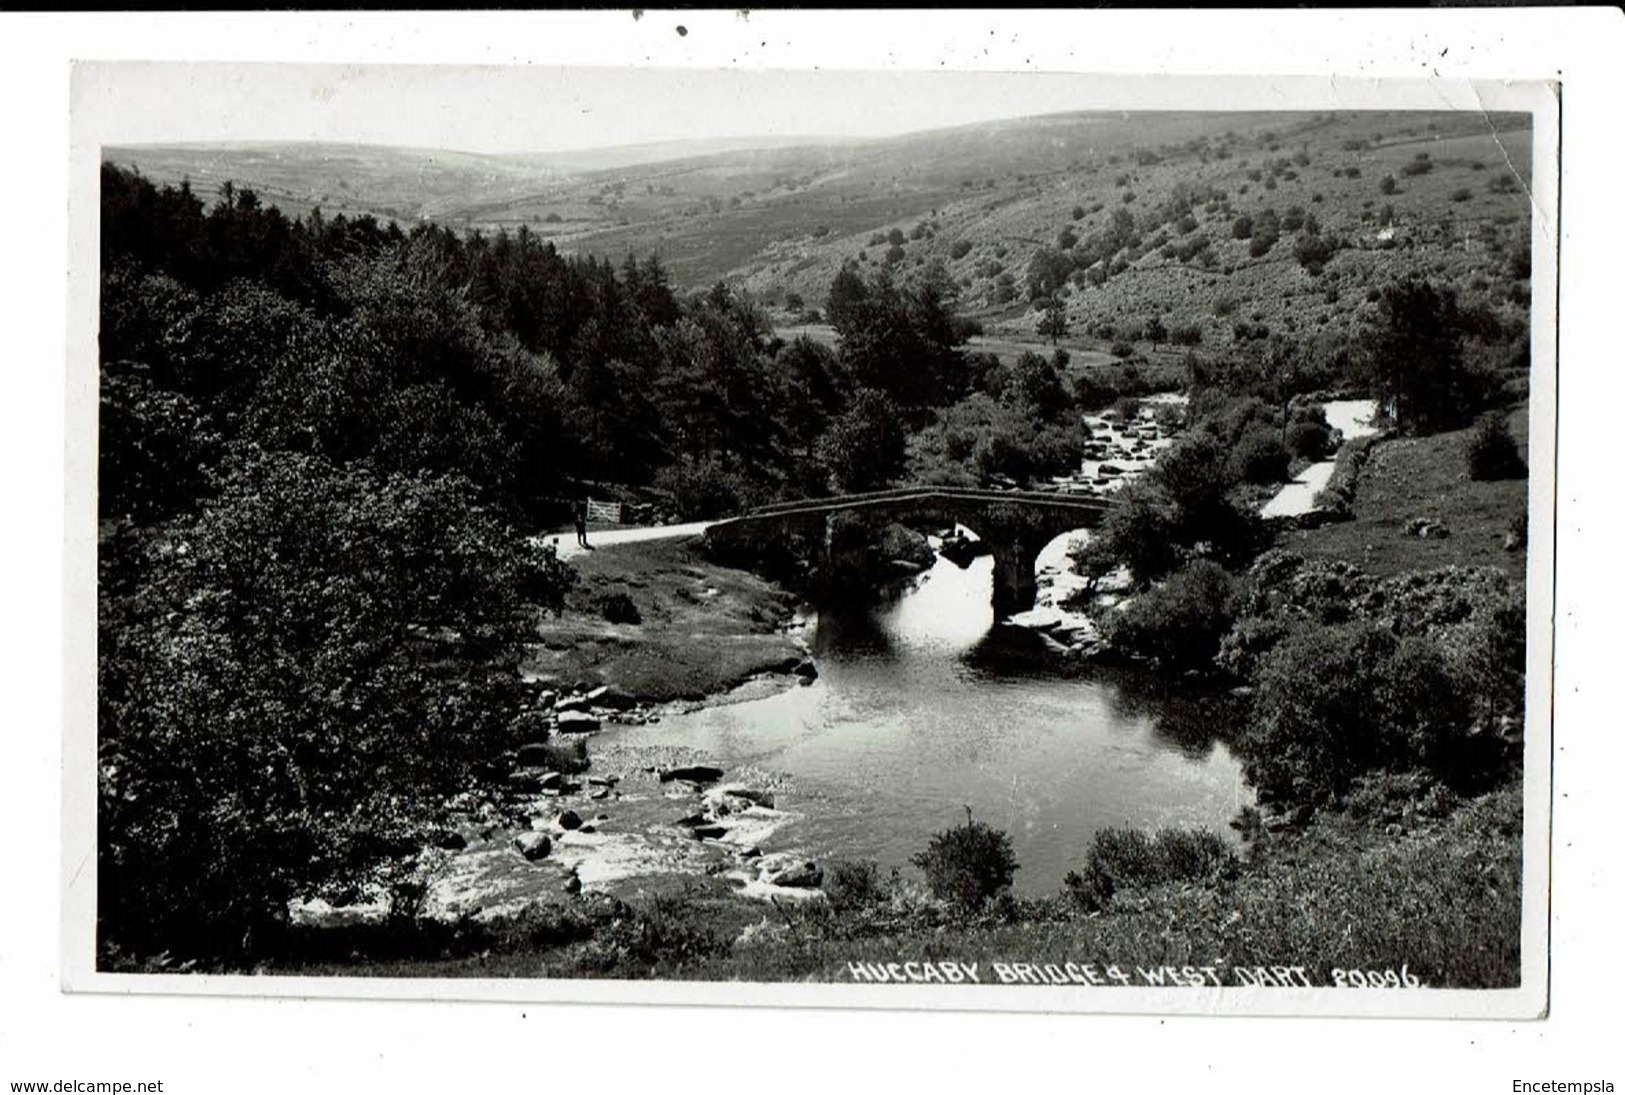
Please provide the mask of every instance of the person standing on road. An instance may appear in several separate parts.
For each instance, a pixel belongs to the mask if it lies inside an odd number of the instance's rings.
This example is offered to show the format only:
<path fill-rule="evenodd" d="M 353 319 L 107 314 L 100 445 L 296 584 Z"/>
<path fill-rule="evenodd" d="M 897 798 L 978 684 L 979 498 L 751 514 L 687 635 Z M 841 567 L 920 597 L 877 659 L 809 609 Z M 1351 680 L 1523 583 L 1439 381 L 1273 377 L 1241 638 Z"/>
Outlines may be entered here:
<path fill-rule="evenodd" d="M 587 516 L 588 509 L 586 500 L 579 500 L 575 503 L 573 513 L 578 545 L 584 548 L 590 549 L 586 534 Z"/>

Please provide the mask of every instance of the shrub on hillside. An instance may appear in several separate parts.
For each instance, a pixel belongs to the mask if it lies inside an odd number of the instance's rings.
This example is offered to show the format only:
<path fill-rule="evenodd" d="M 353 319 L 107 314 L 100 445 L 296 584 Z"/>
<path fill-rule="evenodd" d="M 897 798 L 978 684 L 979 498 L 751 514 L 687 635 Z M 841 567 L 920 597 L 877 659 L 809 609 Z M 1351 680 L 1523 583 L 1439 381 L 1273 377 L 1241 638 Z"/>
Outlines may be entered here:
<path fill-rule="evenodd" d="M 1527 476 L 1527 467 L 1519 452 L 1518 445 L 1509 430 L 1504 415 L 1492 414 L 1484 417 L 1474 429 L 1467 442 L 1467 464 L 1469 477 L 1479 481 L 1523 478 Z"/>
<path fill-rule="evenodd" d="M 1278 431 L 1272 428 L 1254 427 L 1241 437 L 1229 459 L 1231 475 L 1238 481 L 1259 484 L 1283 482 L 1287 479 L 1291 456 Z"/>
<path fill-rule="evenodd" d="M 1405 164 L 1401 168 L 1401 174 L 1410 177 L 1425 175 L 1431 172 L 1433 168 L 1433 164 L 1426 153 L 1418 153 L 1415 158 Z"/>
<path fill-rule="evenodd" d="M 636 625 L 642 622 L 641 614 L 632 599 L 625 592 L 613 592 L 599 597 L 597 603 L 598 612 L 609 623 Z"/>
<path fill-rule="evenodd" d="M 950 254 L 953 259 L 961 259 L 968 255 L 972 249 L 972 244 L 966 240 L 955 241 L 950 250 Z"/>
<path fill-rule="evenodd" d="M 887 888 L 881 880 L 877 863 L 873 861 L 834 860 L 825 863 L 822 889 L 831 908 L 841 912 L 868 908 L 883 902 L 888 896 Z"/>
<path fill-rule="evenodd" d="M 922 872 L 932 895 L 965 911 L 979 911 L 989 900 L 1009 890 L 1018 866 L 1007 834 L 975 820 L 967 806 L 965 823 L 934 835 L 924 851 L 911 858 L 911 863 Z"/>
<path fill-rule="evenodd" d="M 1294 457 L 1312 461 L 1323 460 L 1331 450 L 1331 434 L 1329 429 L 1324 423 L 1299 421 L 1288 426 L 1286 434 L 1286 447 Z"/>
<path fill-rule="evenodd" d="M 1199 558 L 1168 577 L 1167 581 L 1133 598 L 1122 610 L 1107 617 L 1104 629 L 1106 639 L 1119 648 L 1178 668 L 1198 668 L 1210 664 L 1235 617 L 1238 599 L 1236 580 L 1221 565 Z"/>
<path fill-rule="evenodd" d="M 1422 765 L 1457 780 L 1469 776 L 1462 767 L 1473 752 L 1466 743 L 1471 720 L 1470 700 L 1458 676 L 1431 642 L 1417 638 L 1400 639 L 1382 626 L 1358 622 L 1339 626 L 1302 624 L 1262 659 L 1250 723 L 1240 743 L 1247 774 L 1265 801 L 1318 803 L 1345 792 L 1359 775 L 1378 769 L 1399 770 Z"/>
<path fill-rule="evenodd" d="M 1170 330 L 1168 339 L 1176 345 L 1189 347 L 1202 344 L 1202 327 L 1198 324 L 1190 323 L 1173 326 Z"/>
<path fill-rule="evenodd" d="M 1326 238 L 1318 234 L 1304 232 L 1298 236 L 1294 246 L 1294 256 L 1302 267 L 1312 275 L 1318 275 L 1336 254 L 1336 246 Z"/>
<path fill-rule="evenodd" d="M 1183 882 L 1197 882 L 1233 875 L 1237 868 L 1236 856 L 1220 837 L 1207 830 L 1162 829 L 1153 834 L 1137 829 L 1109 828 L 1099 831 L 1092 841 L 1083 872 L 1069 871 L 1063 881 L 1063 891 L 1075 906 L 1087 912 L 1103 910 L 1120 887 L 1141 887 Z"/>

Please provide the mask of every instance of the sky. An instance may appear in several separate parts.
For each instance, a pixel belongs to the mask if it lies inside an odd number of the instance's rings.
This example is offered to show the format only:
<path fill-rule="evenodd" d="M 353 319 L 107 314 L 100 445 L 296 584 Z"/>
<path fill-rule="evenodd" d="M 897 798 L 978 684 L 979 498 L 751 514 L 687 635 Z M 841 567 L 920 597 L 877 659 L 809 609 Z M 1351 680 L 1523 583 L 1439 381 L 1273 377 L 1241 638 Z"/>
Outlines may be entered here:
<path fill-rule="evenodd" d="M 1107 78 L 1068 73 L 722 69 L 622 67 L 239 64 L 201 63 L 93 63 L 75 67 L 74 109 L 97 119 L 96 132 L 103 144 L 241 141 L 324 140 L 491 153 L 552 152 L 676 140 L 752 137 L 872 137 L 1055 112 L 1110 109 L 1325 108 L 1392 104 L 1397 86 L 1363 89 L 1344 83 L 1330 99 L 1323 81 L 1286 95 L 1279 80 L 1209 78 L 1197 84 L 1160 78 Z M 1437 88 L 1428 91 L 1427 105 L 1449 106 Z"/>
<path fill-rule="evenodd" d="M 1099 106 L 1085 77 L 1051 74 L 744 71 L 628 68 L 239 65 L 194 64 L 178 66 L 119 65 L 98 70 L 102 95 L 128 105 L 142 100 L 162 106 L 121 112 L 121 134 L 113 143 L 154 143 L 189 140 L 336 140 L 490 153 L 563 151 L 683 139 L 800 136 L 870 137 Z"/>

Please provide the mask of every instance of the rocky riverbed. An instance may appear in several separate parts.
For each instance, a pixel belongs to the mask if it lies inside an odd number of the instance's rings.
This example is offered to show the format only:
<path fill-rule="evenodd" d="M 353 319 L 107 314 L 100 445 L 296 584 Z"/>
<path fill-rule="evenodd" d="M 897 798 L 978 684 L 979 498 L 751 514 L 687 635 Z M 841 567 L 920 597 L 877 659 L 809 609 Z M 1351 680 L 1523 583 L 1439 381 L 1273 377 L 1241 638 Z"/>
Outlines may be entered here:
<path fill-rule="evenodd" d="M 446 803 L 450 823 L 417 858 L 417 875 L 424 888 L 418 916 L 445 921 L 512 915 L 531 905 L 572 901 L 580 894 L 600 893 L 626 900 L 672 877 L 721 876 L 733 883 L 741 895 L 762 899 L 804 900 L 821 896 L 822 869 L 791 851 L 764 851 L 762 845 L 799 816 L 778 806 L 778 797 L 790 782 L 785 774 L 753 769 L 723 770 L 702 753 L 679 745 L 591 745 L 597 733 L 607 726 L 658 723 L 666 713 L 698 707 L 694 702 L 648 704 L 611 685 L 567 692 L 538 687 L 526 737 L 490 762 L 491 781 Z M 390 914 L 390 899 L 381 885 L 357 900 L 338 905 L 318 897 L 294 902 L 289 911 L 294 924 L 320 928 L 380 921 Z M 780 674 L 759 676 L 722 699 L 748 698 L 815 679 L 817 669 L 805 657 Z"/>

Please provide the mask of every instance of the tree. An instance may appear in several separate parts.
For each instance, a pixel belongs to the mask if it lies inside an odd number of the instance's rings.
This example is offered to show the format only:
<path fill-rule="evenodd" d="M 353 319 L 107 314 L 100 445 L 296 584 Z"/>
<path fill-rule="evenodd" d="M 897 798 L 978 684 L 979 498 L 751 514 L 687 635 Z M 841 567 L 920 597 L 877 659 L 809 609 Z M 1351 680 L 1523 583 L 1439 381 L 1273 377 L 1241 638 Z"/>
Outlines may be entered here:
<path fill-rule="evenodd" d="M 1146 585 L 1169 573 L 1179 563 L 1179 513 L 1163 492 L 1141 479 L 1126 488 L 1118 495 L 1118 504 L 1109 509 L 1100 525 L 1083 545 L 1072 553 L 1074 567 L 1086 577 L 1097 579 L 1124 565 L 1138 584 Z"/>
<path fill-rule="evenodd" d="M 1036 329 L 1041 336 L 1049 338 L 1053 346 L 1058 344 L 1058 340 L 1067 333 L 1068 325 L 1065 304 L 1054 295 L 1041 302 L 1040 307 L 1042 314 Z"/>
<path fill-rule="evenodd" d="M 1454 291 L 1411 277 L 1381 289 L 1377 314 L 1361 333 L 1360 362 L 1383 414 L 1404 432 L 1420 434 L 1453 427 L 1473 416 L 1479 396 L 1463 362 L 1460 315 Z"/>
<path fill-rule="evenodd" d="M 481 766 L 501 749 L 521 701 L 514 671 L 536 607 L 558 609 L 573 574 L 545 547 L 526 540 L 476 504 L 467 480 L 337 468 L 320 458 L 243 450 L 222 473 L 219 492 L 196 515 L 146 537 L 142 570 L 128 590 L 104 583 L 99 617 L 100 913 L 103 940 L 140 952 L 244 958 L 284 918 L 288 900 L 359 879 L 394 849 L 421 847 L 443 797 L 469 787 Z"/>
<path fill-rule="evenodd" d="M 1144 337 L 1151 342 L 1154 350 L 1162 342 L 1168 339 L 1168 330 L 1161 316 L 1155 314 L 1145 323 Z"/>
<path fill-rule="evenodd" d="M 1219 643 L 1233 623 L 1237 608 L 1237 582 L 1223 567 L 1210 561 L 1197 559 L 1170 575 L 1164 583 L 1132 599 L 1120 612 L 1109 614 L 1104 635 L 1117 648 L 1155 659 L 1175 669 L 1208 667 L 1219 650 Z"/>
<path fill-rule="evenodd" d="M 868 288 L 862 277 L 852 265 L 846 263 L 838 272 L 832 282 L 826 297 L 825 313 L 832 327 L 842 338 L 857 320 L 859 306 L 868 299 Z"/>
<path fill-rule="evenodd" d="M 859 492 L 880 488 L 896 478 L 904 466 L 907 436 L 900 408 L 882 392 L 867 387 L 856 391 L 847 409 L 833 420 L 816 447 L 819 459 L 828 468 L 837 488 L 844 492 Z"/>
<path fill-rule="evenodd" d="M 1036 301 L 1046 298 L 1052 298 L 1065 283 L 1073 268 L 1072 262 L 1063 253 L 1041 246 L 1028 262 L 1026 279 L 1030 300 Z"/>
<path fill-rule="evenodd" d="M 1005 401 L 1016 406 L 1027 416 L 1043 421 L 1053 420 L 1071 404 L 1060 376 L 1053 363 L 1030 351 L 1024 351 L 1011 366 L 1008 380 L 1003 391 Z"/>
<path fill-rule="evenodd" d="M 1529 471 L 1519 452 L 1518 446 L 1507 425 L 1505 416 L 1501 414 L 1489 414 L 1482 419 L 1468 439 L 1467 462 L 1469 477 L 1474 480 L 1493 480 L 1525 478 Z"/>

